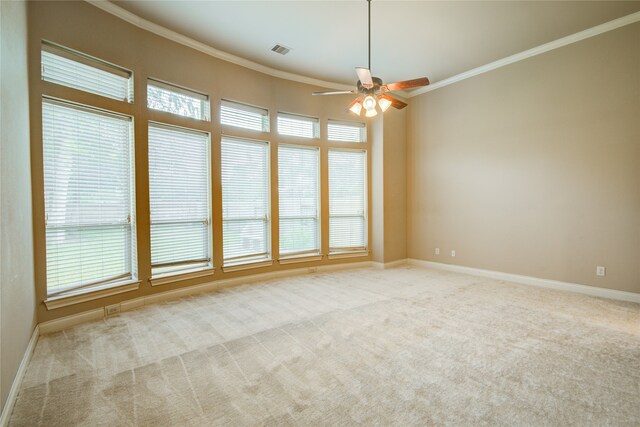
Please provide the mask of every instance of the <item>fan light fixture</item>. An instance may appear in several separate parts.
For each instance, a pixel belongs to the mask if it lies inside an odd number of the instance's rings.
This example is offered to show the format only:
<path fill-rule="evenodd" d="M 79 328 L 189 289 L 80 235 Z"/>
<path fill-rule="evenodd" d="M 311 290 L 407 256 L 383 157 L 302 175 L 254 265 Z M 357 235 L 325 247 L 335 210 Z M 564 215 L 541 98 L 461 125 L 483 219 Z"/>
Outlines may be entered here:
<path fill-rule="evenodd" d="M 379 95 L 378 98 L 378 104 L 382 112 L 384 112 L 392 105 L 392 101 L 386 98 L 385 95 Z"/>
<path fill-rule="evenodd" d="M 361 112 L 363 107 L 362 105 L 362 101 L 358 100 L 356 100 L 350 108 L 349 106 L 349 111 L 350 111 L 357 115 L 360 115 Z"/>
<path fill-rule="evenodd" d="M 357 94 L 359 97 L 352 101 L 347 108 L 347 110 L 359 116 L 365 109 L 365 117 L 374 117 L 378 114 L 377 107 L 383 113 L 391 106 L 397 109 L 401 109 L 406 108 L 407 104 L 393 97 L 388 94 L 389 92 L 429 85 L 429 79 L 426 77 L 410 80 L 397 82 L 389 84 L 384 84 L 380 78 L 372 76 L 370 69 L 371 69 L 371 0 L 366 0 L 368 4 L 368 68 L 360 67 L 356 67 L 356 72 L 358 76 L 358 81 L 355 90 L 343 90 L 333 91 L 313 92 L 313 95 L 330 95 Z"/>
<path fill-rule="evenodd" d="M 366 96 L 363 102 L 363 105 L 366 110 L 370 110 L 375 109 L 376 105 L 377 104 L 375 98 L 371 95 L 367 95 L 369 96 Z"/>

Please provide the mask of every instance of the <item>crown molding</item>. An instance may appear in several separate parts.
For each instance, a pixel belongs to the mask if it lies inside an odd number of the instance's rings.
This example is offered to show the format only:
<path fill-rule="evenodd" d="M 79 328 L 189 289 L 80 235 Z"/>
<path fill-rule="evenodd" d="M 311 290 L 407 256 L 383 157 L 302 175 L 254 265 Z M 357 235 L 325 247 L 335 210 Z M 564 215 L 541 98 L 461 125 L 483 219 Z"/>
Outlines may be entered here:
<path fill-rule="evenodd" d="M 261 73 L 288 80 L 331 89 L 342 90 L 352 90 L 353 86 L 313 78 L 272 68 L 220 50 L 142 18 L 107 0 L 84 0 L 96 7 L 138 27 L 211 56 Z M 408 99 L 455 83 L 523 60 L 622 27 L 640 21 L 640 11 L 547 43 L 481 66 L 433 83 L 426 87 L 410 91 L 399 91 L 394 93 Z"/>
<path fill-rule="evenodd" d="M 163 37 L 219 59 L 265 74 L 284 79 L 330 89 L 343 90 L 352 90 L 354 85 L 347 85 L 339 83 L 326 81 L 284 71 L 269 67 L 214 48 L 208 45 L 181 34 L 142 18 L 106 0 L 84 0 L 88 3 L 129 23 Z"/>
<path fill-rule="evenodd" d="M 516 54 L 504 58 L 453 76 L 434 83 L 424 88 L 414 90 L 408 93 L 409 98 L 417 96 L 452 84 L 487 72 L 556 49 L 572 44 L 585 39 L 635 23 L 640 21 L 640 11 L 635 13 L 613 20 L 579 32 L 553 41 Z"/>

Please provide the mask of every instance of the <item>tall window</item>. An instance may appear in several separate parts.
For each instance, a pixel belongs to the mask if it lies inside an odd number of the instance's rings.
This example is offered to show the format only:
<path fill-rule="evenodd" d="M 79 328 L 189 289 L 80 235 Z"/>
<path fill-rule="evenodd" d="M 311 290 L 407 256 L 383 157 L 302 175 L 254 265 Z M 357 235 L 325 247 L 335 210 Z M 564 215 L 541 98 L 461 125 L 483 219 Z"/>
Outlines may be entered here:
<path fill-rule="evenodd" d="M 147 107 L 153 109 L 168 112 L 174 114 L 199 120 L 210 120 L 210 107 L 209 96 L 198 92 L 167 83 L 152 79 L 148 79 L 147 90 Z"/>
<path fill-rule="evenodd" d="M 328 124 L 328 139 L 332 141 L 349 142 L 366 142 L 366 127 L 365 123 L 333 120 L 329 119 Z"/>
<path fill-rule="evenodd" d="M 330 149 L 328 155 L 329 177 L 329 188 L 330 252 L 340 252 L 365 250 L 367 245 L 367 207 L 366 172 L 367 156 L 365 151 Z"/>
<path fill-rule="evenodd" d="M 151 226 L 151 253 L 152 275 L 176 273 L 197 268 L 211 267 L 210 206 L 209 137 L 207 133 L 154 123 L 149 124 L 149 195 Z"/>
<path fill-rule="evenodd" d="M 293 136 L 303 138 L 319 138 L 319 119 L 317 118 L 285 113 L 278 113 L 277 121 L 278 133 L 281 135 Z"/>
<path fill-rule="evenodd" d="M 43 146 L 46 231 L 47 291 L 52 295 L 80 287 L 99 286 L 135 279 L 135 208 L 132 131 L 132 121 L 129 117 L 48 99 L 43 99 Z"/>
<path fill-rule="evenodd" d="M 224 125 L 242 128 L 262 132 L 269 132 L 269 114 L 267 109 L 261 108 L 227 100 L 222 100 L 220 114 L 220 123 Z"/>
<path fill-rule="evenodd" d="M 228 265 L 270 259 L 270 190 L 269 167 L 269 147 L 267 142 L 242 139 L 223 136 L 221 150 L 222 176 L 223 244 L 224 264 Z"/>
<path fill-rule="evenodd" d="M 129 102 L 133 102 L 133 77 L 131 72 L 125 69 L 91 57 L 47 42 L 43 42 L 41 54 L 41 76 L 43 80 L 80 90 L 115 99 Z"/>
<path fill-rule="evenodd" d="M 318 254 L 320 250 L 319 225 L 319 149 L 315 147 L 301 147 L 282 145 L 278 146 L 278 184 L 279 194 L 280 256 L 287 256 L 307 254 Z"/>

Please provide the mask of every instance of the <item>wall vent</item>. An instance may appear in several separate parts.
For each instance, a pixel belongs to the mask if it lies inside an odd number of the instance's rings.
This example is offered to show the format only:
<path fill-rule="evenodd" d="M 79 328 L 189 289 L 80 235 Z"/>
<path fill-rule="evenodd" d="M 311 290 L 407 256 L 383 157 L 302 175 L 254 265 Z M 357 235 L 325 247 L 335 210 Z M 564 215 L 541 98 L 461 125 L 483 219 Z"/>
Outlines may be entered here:
<path fill-rule="evenodd" d="M 274 45 L 271 50 L 279 54 L 284 55 L 285 55 L 290 52 L 291 48 L 278 44 Z"/>

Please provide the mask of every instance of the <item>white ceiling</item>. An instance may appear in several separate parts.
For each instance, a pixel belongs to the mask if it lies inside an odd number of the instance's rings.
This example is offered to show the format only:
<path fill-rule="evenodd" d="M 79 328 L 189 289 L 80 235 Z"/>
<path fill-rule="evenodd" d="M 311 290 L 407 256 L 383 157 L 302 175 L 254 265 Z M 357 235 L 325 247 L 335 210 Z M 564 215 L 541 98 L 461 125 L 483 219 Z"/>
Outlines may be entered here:
<path fill-rule="evenodd" d="M 488 63 L 635 12 L 640 11 L 640 1 L 393 1 L 373 0 L 372 5 L 372 73 L 388 82 L 428 76 L 432 83 Z M 273 68 L 323 80 L 346 84 L 355 84 L 354 66 L 367 66 L 367 4 L 365 0 L 350 1 L 138 1 L 125 0 L 112 2 L 143 18 L 218 49 Z M 282 56 L 270 50 L 277 42 L 293 49 L 288 55 Z"/>

